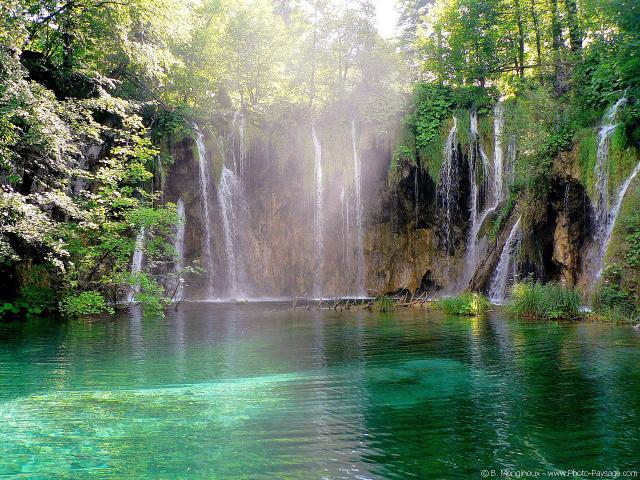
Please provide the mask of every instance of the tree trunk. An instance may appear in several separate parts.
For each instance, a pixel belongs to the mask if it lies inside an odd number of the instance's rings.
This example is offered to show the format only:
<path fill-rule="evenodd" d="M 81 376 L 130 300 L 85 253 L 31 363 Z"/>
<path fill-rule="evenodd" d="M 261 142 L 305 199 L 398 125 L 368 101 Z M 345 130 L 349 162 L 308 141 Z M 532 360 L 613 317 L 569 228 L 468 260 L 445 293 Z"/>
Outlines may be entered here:
<path fill-rule="evenodd" d="M 565 0 L 565 5 L 567 12 L 567 20 L 569 31 L 570 48 L 573 53 L 579 53 L 582 49 L 582 33 L 579 24 L 577 6 L 575 0 Z"/>
<path fill-rule="evenodd" d="M 522 78 L 524 75 L 525 53 L 525 36 L 521 8 L 520 4 L 520 0 L 514 0 L 514 5 L 516 10 L 518 33 L 518 63 L 520 67 L 518 71 L 520 77 Z"/>
<path fill-rule="evenodd" d="M 543 83 L 542 66 L 541 43 L 541 38 L 539 24 L 538 16 L 535 7 L 535 0 L 531 0 L 531 12 L 534 29 L 535 34 L 536 48 L 538 62 L 539 68 L 539 74 L 540 82 Z"/>
<path fill-rule="evenodd" d="M 73 36 L 72 31 L 73 29 L 72 20 L 74 5 L 74 1 L 69 1 L 65 9 L 67 15 L 64 19 L 61 25 L 62 43 L 62 70 L 67 74 L 71 72 L 73 61 Z"/>
<path fill-rule="evenodd" d="M 561 49 L 563 44 L 562 31 L 558 7 L 558 0 L 550 0 L 552 44 L 553 52 L 553 60 L 555 72 L 555 89 L 558 94 L 562 93 L 566 90 L 566 86 L 564 70 L 562 63 Z"/>

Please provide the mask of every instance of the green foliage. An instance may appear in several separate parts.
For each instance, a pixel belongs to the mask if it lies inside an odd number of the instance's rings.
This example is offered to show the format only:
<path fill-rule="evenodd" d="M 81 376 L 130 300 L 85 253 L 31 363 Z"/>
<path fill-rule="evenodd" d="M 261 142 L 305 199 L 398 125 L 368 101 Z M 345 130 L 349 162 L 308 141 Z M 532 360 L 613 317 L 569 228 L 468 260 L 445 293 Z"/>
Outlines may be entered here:
<path fill-rule="evenodd" d="M 169 303 L 169 299 L 165 297 L 163 288 L 154 278 L 147 274 L 142 273 L 132 278 L 139 290 L 134 294 L 134 300 L 140 303 L 145 316 L 162 316 L 165 308 Z"/>
<path fill-rule="evenodd" d="M 468 148 L 471 140 L 469 133 L 469 109 L 476 109 L 480 115 L 485 115 L 491 110 L 492 100 L 491 93 L 488 89 L 462 86 L 454 88 L 434 83 L 417 83 L 414 89 L 413 102 L 414 110 L 405 120 L 415 142 L 415 146 L 422 167 L 428 171 L 431 178 L 437 183 L 442 160 L 442 150 L 447 136 L 452 125 L 447 119 L 454 115 L 458 121 L 458 140 L 463 148 Z M 394 151 L 390 172 L 389 182 L 393 183 L 395 170 L 401 159 L 413 160 L 415 154 L 404 144 L 400 144 Z M 491 123 L 485 118 L 479 123 L 482 127 L 481 134 L 485 137 L 490 137 Z"/>
<path fill-rule="evenodd" d="M 635 321 L 640 313 L 640 254 L 640 190 L 631 186 L 617 222 L 606 259 L 608 264 L 603 272 L 601 281 L 596 290 L 593 300 L 594 311 L 601 316 L 617 322 Z"/>
<path fill-rule="evenodd" d="M 80 293 L 66 296 L 61 300 L 60 311 L 63 315 L 70 317 L 78 317 L 88 315 L 95 315 L 103 313 L 113 313 L 113 309 L 109 307 L 103 296 L 98 291 L 85 291 Z"/>
<path fill-rule="evenodd" d="M 505 106 L 506 125 L 505 130 L 507 137 L 515 136 L 518 149 L 518 154 L 515 167 L 515 182 L 524 192 L 528 192 L 532 199 L 544 199 L 548 189 L 550 177 L 555 157 L 562 151 L 570 149 L 573 143 L 574 133 L 574 124 L 568 121 L 562 103 L 555 99 L 547 87 L 534 86 L 521 89 L 517 97 L 508 101 Z"/>
<path fill-rule="evenodd" d="M 618 126 L 613 133 L 610 140 L 608 167 L 609 177 L 609 185 L 615 188 L 622 184 L 627 177 L 634 168 L 640 159 L 640 152 L 633 145 L 629 145 L 624 128 Z"/>
<path fill-rule="evenodd" d="M 473 292 L 465 292 L 456 296 L 450 297 L 444 297 L 437 301 L 436 307 L 445 313 L 451 315 L 460 315 L 471 316 L 480 315 L 486 312 L 490 305 L 489 301 L 483 295 Z"/>
<path fill-rule="evenodd" d="M 144 188 L 153 175 L 148 167 L 156 165 L 159 151 L 153 144 L 135 103 L 112 97 L 104 91 L 93 98 L 58 100 L 52 91 L 25 78 L 25 73 L 15 58 L 0 50 L 0 164 L 0 174 L 9 180 L 0 194 L 0 211 L 3 219 L 0 230 L 0 252 L 4 268 L 28 273 L 19 277 L 19 296 L 7 299 L 3 312 L 30 316 L 55 311 L 58 307 L 70 315 L 109 310 L 98 300 L 108 298 L 115 305 L 128 288 L 127 275 L 137 233 L 143 227 L 148 233 L 144 251 L 150 263 L 170 262 L 174 255 L 171 238 L 176 220 L 174 205 L 156 206 L 157 197 Z M 94 145 L 102 145 L 103 153 L 97 161 L 86 160 L 87 168 L 77 168 L 81 152 Z M 99 123 L 94 119 L 107 117 L 109 122 Z M 33 272 L 38 272 L 39 280 L 34 282 Z M 150 290 L 155 295 L 160 295 L 158 288 Z"/>
<path fill-rule="evenodd" d="M 415 86 L 415 111 L 413 115 L 409 117 L 408 123 L 414 134 L 416 141 L 416 149 L 421 150 L 427 148 L 440 134 L 442 124 L 445 119 L 450 113 L 450 109 L 452 105 L 452 92 L 448 88 L 432 84 L 421 83 Z"/>
<path fill-rule="evenodd" d="M 9 302 L 0 305 L 0 318 L 6 318 L 10 319 L 19 318 L 33 318 L 48 314 L 55 311 L 56 303 L 56 295 L 54 290 L 51 285 L 51 281 L 48 268 L 44 266 L 27 267 L 23 275 L 22 285 L 18 297 Z"/>
<path fill-rule="evenodd" d="M 466 110 L 475 109 L 480 117 L 492 114 L 497 95 L 496 92 L 492 89 L 481 87 L 470 85 L 472 86 L 459 86 L 453 89 L 453 102 L 457 108 Z"/>
<path fill-rule="evenodd" d="M 489 238 L 492 242 L 496 241 L 498 234 L 511 214 L 516 205 L 518 192 L 517 188 L 511 188 L 506 201 L 496 217 L 495 217 L 490 226 L 488 233 Z"/>
<path fill-rule="evenodd" d="M 596 134 L 593 128 L 582 128 L 576 135 L 576 140 L 578 148 L 578 160 L 580 168 L 581 179 L 588 192 L 592 192 L 595 187 L 593 183 L 593 177 L 597 156 L 597 141 Z"/>
<path fill-rule="evenodd" d="M 543 284 L 531 281 L 518 283 L 513 286 L 507 310 L 512 315 L 552 320 L 565 319 L 573 319 L 580 316 L 581 297 L 577 290 L 555 283 Z"/>
<path fill-rule="evenodd" d="M 621 286 L 622 282 L 620 276 L 623 270 L 616 265 L 612 265 L 605 270 L 602 283 L 598 286 L 592 301 L 594 311 L 600 316 L 610 321 L 620 323 L 634 321 L 637 317 L 637 308 L 633 299 L 629 292 L 624 291 Z"/>
<path fill-rule="evenodd" d="M 387 313 L 395 310 L 396 306 L 395 300 L 389 296 L 385 295 L 381 295 L 376 297 L 374 301 L 374 308 L 375 310 L 383 313 Z"/>
<path fill-rule="evenodd" d="M 469 110 L 467 109 L 458 108 L 454 111 L 453 115 L 457 120 L 457 136 L 458 142 L 461 147 L 465 151 L 469 149 L 471 142 L 471 136 L 470 129 L 471 123 Z"/>
<path fill-rule="evenodd" d="M 399 172 L 403 165 L 410 164 L 415 164 L 415 155 L 413 149 L 404 145 L 397 145 L 394 149 L 391 160 L 387 177 L 389 184 L 393 184 L 397 182 Z"/>

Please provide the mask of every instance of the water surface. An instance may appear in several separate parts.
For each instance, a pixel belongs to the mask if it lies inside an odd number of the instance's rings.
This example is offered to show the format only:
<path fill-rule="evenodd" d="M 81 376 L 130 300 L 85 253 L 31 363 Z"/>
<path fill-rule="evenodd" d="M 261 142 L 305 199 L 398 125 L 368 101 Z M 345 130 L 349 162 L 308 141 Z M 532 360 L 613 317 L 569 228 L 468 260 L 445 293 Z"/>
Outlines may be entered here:
<path fill-rule="evenodd" d="M 638 469 L 640 438 L 640 335 L 631 328 L 594 324 L 535 323 L 502 318 L 496 314 L 483 318 L 457 318 L 410 310 L 385 315 L 372 312 L 290 311 L 290 303 L 239 304 L 185 304 L 162 319 L 143 319 L 139 314 L 88 321 L 26 323 L 0 326 L 0 476 L 27 478 L 190 478 L 251 479 L 258 478 L 333 479 L 478 478 L 482 469 Z"/>

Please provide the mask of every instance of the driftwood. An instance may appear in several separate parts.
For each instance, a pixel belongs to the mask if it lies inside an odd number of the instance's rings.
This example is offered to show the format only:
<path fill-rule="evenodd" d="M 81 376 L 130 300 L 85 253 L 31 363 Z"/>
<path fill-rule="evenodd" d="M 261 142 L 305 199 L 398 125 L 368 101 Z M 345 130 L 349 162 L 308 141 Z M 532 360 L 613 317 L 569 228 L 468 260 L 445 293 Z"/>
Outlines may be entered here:
<path fill-rule="evenodd" d="M 350 299 L 348 298 L 343 302 L 341 298 L 329 299 L 318 299 L 316 303 L 312 303 L 311 299 L 307 298 L 306 310 L 310 310 L 314 307 L 319 310 L 332 310 L 341 312 L 345 310 L 351 311 L 352 307 L 360 307 L 365 310 L 373 309 L 376 303 L 380 298 L 386 295 L 374 290 L 369 290 L 378 293 L 372 298 Z M 411 307 L 423 305 L 430 300 L 426 291 L 416 296 L 415 290 L 411 295 L 407 292 L 401 297 L 391 298 L 395 307 Z M 298 296 L 293 298 L 291 310 L 295 311 L 298 307 Z"/>

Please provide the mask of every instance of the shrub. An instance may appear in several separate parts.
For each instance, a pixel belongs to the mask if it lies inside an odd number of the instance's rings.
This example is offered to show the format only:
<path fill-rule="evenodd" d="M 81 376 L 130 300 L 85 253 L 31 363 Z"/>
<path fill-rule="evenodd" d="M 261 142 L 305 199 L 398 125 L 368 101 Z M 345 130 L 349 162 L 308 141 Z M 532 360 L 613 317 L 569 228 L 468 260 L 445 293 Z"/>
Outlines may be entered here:
<path fill-rule="evenodd" d="M 554 283 L 543 284 L 529 281 L 515 284 L 512 289 L 512 294 L 506 310 L 514 315 L 545 319 L 570 319 L 580 316 L 581 297 L 577 290 Z"/>
<path fill-rule="evenodd" d="M 112 313 L 113 309 L 108 306 L 104 298 L 99 292 L 93 291 L 87 291 L 74 295 L 68 295 L 63 298 L 60 305 L 60 310 L 63 315 L 74 317 L 86 315 L 94 315 L 107 312 Z"/>
<path fill-rule="evenodd" d="M 471 316 L 483 314 L 489 307 L 489 301 L 481 294 L 469 292 L 465 292 L 459 295 L 451 297 L 447 297 L 440 299 L 435 306 L 447 314 L 454 315 L 467 315 Z"/>
<path fill-rule="evenodd" d="M 0 305 L 0 319 L 21 319 L 25 318 L 30 319 L 53 313 L 56 309 L 56 301 L 55 292 L 50 283 L 50 279 L 45 266 L 36 266 L 28 268 L 23 276 L 22 285 L 18 297 Z"/>
<path fill-rule="evenodd" d="M 134 295 L 134 300 L 140 304 L 145 317 L 162 316 L 165 308 L 169 302 L 169 299 L 164 296 L 164 289 L 156 280 L 146 273 L 142 273 L 137 275 L 139 289 Z"/>
<path fill-rule="evenodd" d="M 637 311 L 633 294 L 622 288 L 624 272 L 620 266 L 613 264 L 606 268 L 603 275 L 603 281 L 598 287 L 595 293 L 592 301 L 594 312 L 600 317 L 609 321 L 620 323 L 625 323 L 631 321 L 637 317 Z"/>
<path fill-rule="evenodd" d="M 381 295 L 376 298 L 374 302 L 374 306 L 375 310 L 379 311 L 384 313 L 393 311 L 395 308 L 395 301 L 390 297 L 386 295 Z"/>

